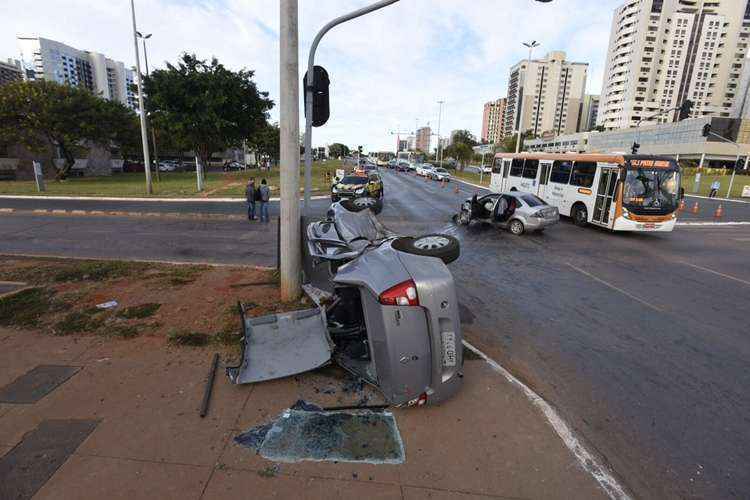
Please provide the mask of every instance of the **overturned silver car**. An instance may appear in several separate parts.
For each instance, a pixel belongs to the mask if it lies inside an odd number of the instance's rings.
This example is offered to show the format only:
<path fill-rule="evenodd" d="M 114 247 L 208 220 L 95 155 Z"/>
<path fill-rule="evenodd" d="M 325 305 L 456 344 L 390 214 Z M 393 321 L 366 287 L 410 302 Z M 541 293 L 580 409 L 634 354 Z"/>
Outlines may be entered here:
<path fill-rule="evenodd" d="M 305 278 L 310 284 L 307 289 L 320 308 L 261 318 L 242 319 L 245 332 L 243 359 L 240 366 L 227 368 L 228 375 L 234 383 L 247 383 L 287 376 L 323 366 L 333 359 L 342 367 L 380 390 L 389 403 L 395 405 L 418 405 L 439 403 L 456 393 L 461 386 L 463 374 L 462 340 L 458 304 L 452 275 L 446 265 L 459 257 L 460 249 L 458 241 L 449 235 L 435 234 L 413 237 L 404 237 L 387 230 L 370 210 L 345 201 L 332 204 L 325 220 L 309 224 L 306 229 Z"/>

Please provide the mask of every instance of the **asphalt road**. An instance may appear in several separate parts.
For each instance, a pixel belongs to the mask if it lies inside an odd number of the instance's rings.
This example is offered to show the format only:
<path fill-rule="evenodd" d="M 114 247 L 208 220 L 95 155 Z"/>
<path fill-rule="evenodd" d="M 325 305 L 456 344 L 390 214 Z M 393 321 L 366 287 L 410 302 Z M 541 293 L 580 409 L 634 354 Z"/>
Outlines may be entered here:
<path fill-rule="evenodd" d="M 640 498 L 750 498 L 750 369 L 750 344 L 747 309 L 750 298 L 750 226 L 680 226 L 670 234 L 613 234 L 594 228 L 579 228 L 565 221 L 541 234 L 517 237 L 485 227 L 456 227 L 450 220 L 460 201 L 472 195 L 475 189 L 455 182 L 446 187 L 410 175 L 384 171 L 386 205 L 380 218 L 390 227 L 405 234 L 448 232 L 462 240 L 462 257 L 450 267 L 456 279 L 466 335 L 551 402 L 594 449 L 610 463 L 618 476 Z M 237 221 L 123 217 L 73 217 L 0 213 L 0 252 L 50 253 L 91 257 L 119 257 L 273 265 L 275 258 L 275 227 Z M 681 222 L 711 222 L 717 201 L 688 198 L 688 205 L 699 201 L 699 214 L 684 213 Z M 178 206 L 188 214 L 211 206 L 220 213 L 243 214 L 243 203 L 207 204 Z M 750 204 L 724 203 L 725 220 L 750 221 Z M 159 212 L 158 204 L 138 204 L 131 210 L 141 212 Z M 123 202 L 115 208 L 60 206 L 56 209 L 125 210 Z M 322 215 L 327 204 L 324 200 L 314 204 L 315 212 Z M 175 205 L 166 203 L 163 211 L 175 211 Z M 0 208 L 8 207 L 9 200 L 0 200 Z"/>

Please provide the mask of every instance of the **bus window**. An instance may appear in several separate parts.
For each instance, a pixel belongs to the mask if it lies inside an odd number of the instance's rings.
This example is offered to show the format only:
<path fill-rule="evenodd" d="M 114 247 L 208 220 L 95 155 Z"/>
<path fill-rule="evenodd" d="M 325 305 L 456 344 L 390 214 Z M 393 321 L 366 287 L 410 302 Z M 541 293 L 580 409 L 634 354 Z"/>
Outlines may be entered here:
<path fill-rule="evenodd" d="M 502 172 L 502 159 L 500 158 L 496 158 L 492 170 L 493 175 L 494 174 L 501 174 Z"/>
<path fill-rule="evenodd" d="M 523 169 L 523 164 L 524 160 L 522 159 L 513 159 L 510 171 L 510 176 L 519 177 L 521 177 Z"/>
<path fill-rule="evenodd" d="M 554 161 L 551 172 L 550 182 L 561 184 L 568 184 L 572 168 L 572 163 L 569 161 L 562 161 L 558 160 Z"/>
<path fill-rule="evenodd" d="M 570 182 L 571 185 L 587 188 L 591 188 L 592 187 L 597 167 L 596 162 L 575 162 Z"/>
<path fill-rule="evenodd" d="M 525 161 L 522 177 L 530 179 L 536 179 L 537 173 L 538 173 L 539 161 L 529 159 Z"/>

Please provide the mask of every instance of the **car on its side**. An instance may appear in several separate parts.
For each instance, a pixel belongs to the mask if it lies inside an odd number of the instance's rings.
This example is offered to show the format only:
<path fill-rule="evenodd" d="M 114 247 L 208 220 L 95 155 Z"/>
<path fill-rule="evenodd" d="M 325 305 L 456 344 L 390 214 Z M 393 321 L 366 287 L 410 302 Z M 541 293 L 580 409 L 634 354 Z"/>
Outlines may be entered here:
<path fill-rule="evenodd" d="M 492 193 L 481 197 L 476 194 L 470 199 L 463 201 L 459 212 L 455 217 L 456 222 L 461 225 L 468 225 L 474 221 L 490 224 L 499 228 L 508 229 L 513 235 L 519 235 L 531 231 L 542 231 L 548 227 L 559 222 L 559 212 L 557 207 L 551 206 L 535 195 L 516 191 L 504 193 Z"/>
<path fill-rule="evenodd" d="M 450 182 L 451 178 L 451 174 L 445 169 L 441 167 L 434 167 L 430 175 L 433 180 L 440 181 Z"/>

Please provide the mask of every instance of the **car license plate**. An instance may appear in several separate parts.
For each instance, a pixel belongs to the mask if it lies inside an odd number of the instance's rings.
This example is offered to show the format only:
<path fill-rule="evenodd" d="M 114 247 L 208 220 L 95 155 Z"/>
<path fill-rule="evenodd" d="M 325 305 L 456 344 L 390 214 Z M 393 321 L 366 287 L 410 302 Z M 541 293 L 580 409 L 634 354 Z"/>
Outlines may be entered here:
<path fill-rule="evenodd" d="M 450 367 L 456 366 L 456 351 L 455 332 L 442 332 L 443 356 L 443 365 Z"/>

